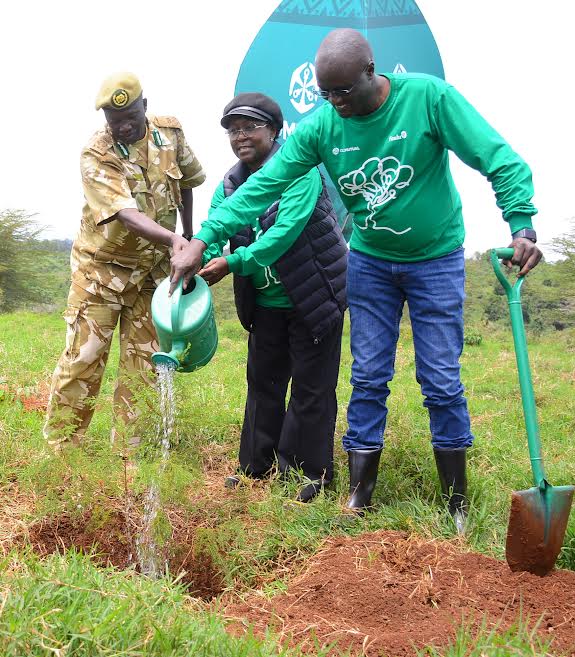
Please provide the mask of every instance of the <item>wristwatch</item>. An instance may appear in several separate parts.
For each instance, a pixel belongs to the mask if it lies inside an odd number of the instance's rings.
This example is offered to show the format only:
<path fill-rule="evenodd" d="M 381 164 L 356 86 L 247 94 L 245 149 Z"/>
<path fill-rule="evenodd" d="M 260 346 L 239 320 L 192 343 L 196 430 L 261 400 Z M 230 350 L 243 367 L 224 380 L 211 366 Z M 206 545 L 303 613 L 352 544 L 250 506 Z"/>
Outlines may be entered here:
<path fill-rule="evenodd" d="M 183 233 L 182 237 L 189 241 L 193 238 L 193 235 L 189 233 Z"/>
<path fill-rule="evenodd" d="M 523 238 L 527 239 L 534 243 L 538 242 L 537 241 L 537 236 L 535 230 L 531 229 L 522 229 L 513 233 L 512 234 L 512 239 Z"/>

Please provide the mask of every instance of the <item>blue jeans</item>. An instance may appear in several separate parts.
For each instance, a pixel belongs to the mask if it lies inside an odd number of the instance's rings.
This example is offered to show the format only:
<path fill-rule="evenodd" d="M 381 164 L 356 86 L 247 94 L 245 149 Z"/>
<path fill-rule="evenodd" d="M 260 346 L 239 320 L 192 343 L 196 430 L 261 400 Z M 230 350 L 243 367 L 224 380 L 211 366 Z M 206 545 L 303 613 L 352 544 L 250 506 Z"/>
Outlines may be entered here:
<path fill-rule="evenodd" d="M 424 405 L 428 409 L 433 448 L 448 449 L 470 447 L 473 441 L 468 411 L 460 376 L 459 358 L 463 347 L 463 312 L 465 276 L 464 252 L 462 248 L 437 259 L 412 263 L 399 263 L 386 261 L 352 250 L 349 255 L 347 288 L 351 323 L 352 379 L 353 390 L 348 409 L 348 429 L 343 439 L 344 450 L 382 448 L 387 414 L 386 401 L 390 392 L 388 385 L 393 377 L 400 321 L 405 300 L 409 308 L 415 352 L 416 377 L 425 398 Z"/>

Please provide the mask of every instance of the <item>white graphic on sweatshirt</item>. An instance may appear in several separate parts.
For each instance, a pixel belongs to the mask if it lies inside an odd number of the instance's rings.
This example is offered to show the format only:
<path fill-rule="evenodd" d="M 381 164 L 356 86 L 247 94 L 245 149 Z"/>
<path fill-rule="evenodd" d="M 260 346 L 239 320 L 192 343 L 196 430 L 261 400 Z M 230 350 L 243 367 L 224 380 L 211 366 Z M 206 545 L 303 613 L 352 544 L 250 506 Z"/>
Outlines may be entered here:
<path fill-rule="evenodd" d="M 393 155 L 382 159 L 375 157 L 366 160 L 359 169 L 351 171 L 337 180 L 342 193 L 348 196 L 361 194 L 367 203 L 367 208 L 370 212 L 366 219 L 364 226 L 357 226 L 361 229 L 371 228 L 377 230 L 386 230 L 400 236 L 410 231 L 413 227 L 408 227 L 401 231 L 397 231 L 388 226 L 377 225 L 373 217 L 379 209 L 396 198 L 399 190 L 409 186 L 414 174 L 414 169 L 409 165 L 402 165 Z"/>
<path fill-rule="evenodd" d="M 275 277 L 272 272 L 270 266 L 266 266 L 264 269 L 264 273 L 266 281 L 266 284 L 262 286 L 254 286 L 255 288 L 260 290 L 265 289 L 269 287 L 273 284 L 279 284 L 280 280 Z M 255 232 L 255 241 L 257 241 L 263 233 L 261 228 Z"/>

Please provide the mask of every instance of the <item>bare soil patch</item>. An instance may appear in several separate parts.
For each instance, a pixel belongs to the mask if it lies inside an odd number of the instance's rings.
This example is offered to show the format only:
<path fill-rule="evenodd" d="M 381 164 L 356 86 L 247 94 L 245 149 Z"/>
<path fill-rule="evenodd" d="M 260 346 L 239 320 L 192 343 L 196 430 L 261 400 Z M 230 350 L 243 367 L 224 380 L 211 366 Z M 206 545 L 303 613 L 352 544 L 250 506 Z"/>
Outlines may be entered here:
<path fill-rule="evenodd" d="M 218 525 L 231 517 L 239 518 L 247 515 L 246 500 L 262 500 L 266 495 L 267 482 L 257 481 L 243 487 L 241 495 L 224 487 L 224 476 L 234 471 L 235 463 L 229 460 L 223 447 L 216 446 L 208 452 L 209 458 L 203 460 L 204 478 L 203 483 L 188 490 L 189 509 L 185 509 L 176 505 L 169 505 L 162 508 L 172 532 L 161 548 L 160 563 L 166 563 L 171 574 L 185 585 L 190 595 L 209 601 L 222 593 L 226 585 L 221 566 L 226 560 L 225 547 L 209 538 L 218 535 Z M 4 503 L 0 521 L 6 516 L 5 526 L 0 522 L 0 544 L 6 552 L 12 546 L 21 547 L 28 544 L 36 554 L 43 557 L 54 553 L 63 553 L 72 548 L 91 555 L 98 565 L 139 570 L 135 538 L 140 534 L 142 525 L 141 500 L 132 497 L 126 507 L 125 500 L 107 498 L 105 504 L 76 513 L 63 513 L 48 515 L 32 523 L 23 517 L 32 515 L 34 506 L 33 500 L 26 506 L 26 513 L 19 513 L 17 525 L 14 517 L 16 513 Z M 9 499 L 19 498 L 19 494 Z"/>
<path fill-rule="evenodd" d="M 543 578 L 526 573 L 512 573 L 505 562 L 474 553 L 465 552 L 449 542 L 424 540 L 401 532 L 382 531 L 357 537 L 329 539 L 323 550 L 313 557 L 305 571 L 291 582 L 287 592 L 268 600 L 254 593 L 243 602 L 229 604 L 224 612 L 231 620 L 230 631 L 241 632 L 249 622 L 260 635 L 270 626 L 284 637 L 289 644 L 303 646 L 310 654 L 317 650 L 317 645 L 326 646 L 337 642 L 338 647 L 351 649 L 352 654 L 374 657 L 384 654 L 394 657 L 414 655 L 417 649 L 430 645 L 443 648 L 453 641 L 457 628 L 464 622 L 477 631 L 485 618 L 488 628 L 497 626 L 502 630 L 511 627 L 520 616 L 534 628 L 538 622 L 538 634 L 545 640 L 551 639 L 554 654 L 575 656 L 575 572 L 558 570 Z"/>
<path fill-rule="evenodd" d="M 135 540 L 139 521 L 139 517 L 128 517 L 122 510 L 108 510 L 104 516 L 89 509 L 81 514 L 75 515 L 63 514 L 46 517 L 28 527 L 27 531 L 16 538 L 16 544 L 29 544 L 35 552 L 41 556 L 64 552 L 73 548 L 92 555 L 96 563 L 103 566 L 113 566 L 121 569 L 132 568 L 139 570 Z M 194 532 L 195 523 L 188 517 L 184 523 L 181 515 L 177 514 L 169 519 L 172 525 L 172 535 L 162 550 L 162 556 L 172 574 L 178 576 L 191 595 L 208 600 L 220 594 L 224 587 L 223 578 L 214 562 L 213 555 L 196 546 Z"/>
<path fill-rule="evenodd" d="M 20 401 L 25 411 L 36 411 L 45 412 L 48 405 L 50 390 L 50 383 L 46 381 L 40 381 L 37 385 L 24 387 L 12 387 L 7 384 L 0 384 L 0 391 L 9 395 L 12 399 L 16 399 Z"/>

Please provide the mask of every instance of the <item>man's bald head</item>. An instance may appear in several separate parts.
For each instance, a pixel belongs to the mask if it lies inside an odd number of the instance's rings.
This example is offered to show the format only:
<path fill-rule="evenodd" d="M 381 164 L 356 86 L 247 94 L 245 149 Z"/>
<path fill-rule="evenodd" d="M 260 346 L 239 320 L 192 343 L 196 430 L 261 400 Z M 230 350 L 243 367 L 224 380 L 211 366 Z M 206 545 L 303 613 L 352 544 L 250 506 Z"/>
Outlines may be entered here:
<path fill-rule="evenodd" d="M 345 67 L 350 69 L 351 71 L 362 70 L 369 62 L 373 61 L 373 53 L 371 47 L 368 42 L 361 33 L 352 29 L 346 28 L 332 31 L 326 36 L 320 45 L 316 57 L 316 68 L 325 69 L 329 69 Z"/>
<path fill-rule="evenodd" d="M 338 29 L 329 33 L 321 43 L 315 60 L 317 81 L 323 97 L 329 100 L 340 116 L 344 118 L 372 113 L 385 99 L 385 78 L 379 79 L 374 70 L 373 52 L 368 42 L 360 32 L 350 29 Z"/>

